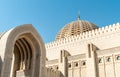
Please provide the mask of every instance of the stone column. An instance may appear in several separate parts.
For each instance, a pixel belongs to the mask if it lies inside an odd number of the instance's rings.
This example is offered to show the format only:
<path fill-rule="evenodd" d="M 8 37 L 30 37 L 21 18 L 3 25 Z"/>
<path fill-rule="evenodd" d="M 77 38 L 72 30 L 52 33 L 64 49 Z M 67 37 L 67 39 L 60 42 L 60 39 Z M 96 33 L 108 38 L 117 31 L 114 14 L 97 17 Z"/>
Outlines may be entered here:
<path fill-rule="evenodd" d="M 67 73 L 68 75 L 67 68 L 67 56 L 69 56 L 69 53 L 67 51 L 63 50 L 60 51 L 59 64 L 59 69 L 61 73 L 61 76 L 59 77 L 67 77 L 68 76 Z"/>
<path fill-rule="evenodd" d="M 87 64 L 86 62 L 87 69 L 86 67 L 87 71 L 87 77 L 98 77 L 97 63 L 96 56 L 97 58 L 96 51 L 97 47 L 92 44 L 88 44 L 88 50 L 86 56 Z"/>

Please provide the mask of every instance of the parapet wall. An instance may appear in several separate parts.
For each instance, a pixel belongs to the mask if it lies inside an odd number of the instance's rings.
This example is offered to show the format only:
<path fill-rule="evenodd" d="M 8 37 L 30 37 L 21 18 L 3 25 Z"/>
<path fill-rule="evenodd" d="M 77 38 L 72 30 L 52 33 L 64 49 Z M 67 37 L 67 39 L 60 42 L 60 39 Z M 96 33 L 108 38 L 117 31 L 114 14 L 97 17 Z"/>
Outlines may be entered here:
<path fill-rule="evenodd" d="M 107 34 L 108 36 L 108 34 L 117 33 L 119 30 L 120 32 L 120 23 L 117 23 L 112 25 L 106 26 L 101 28 L 86 32 L 82 33 L 81 34 L 76 36 L 72 36 L 67 38 L 60 39 L 56 41 L 51 42 L 45 45 L 47 49 L 57 46 L 58 46 L 69 43 L 82 40 L 93 38 L 100 36 L 103 36 Z"/>

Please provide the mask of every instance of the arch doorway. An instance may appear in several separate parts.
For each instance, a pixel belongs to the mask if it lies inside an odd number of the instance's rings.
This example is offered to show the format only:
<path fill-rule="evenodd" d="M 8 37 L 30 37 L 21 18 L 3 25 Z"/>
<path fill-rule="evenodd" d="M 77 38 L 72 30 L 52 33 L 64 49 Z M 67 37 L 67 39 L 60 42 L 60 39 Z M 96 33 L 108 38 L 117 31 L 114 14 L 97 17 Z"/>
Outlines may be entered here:
<path fill-rule="evenodd" d="M 32 66 L 31 65 L 33 61 L 32 62 L 33 51 L 32 53 L 33 50 L 30 44 L 25 37 L 22 37 L 18 39 L 15 43 L 14 47 L 13 62 L 13 77 L 16 77 L 18 73 L 18 76 L 21 71 L 23 72 L 24 71 L 25 72 L 31 69 Z"/>
<path fill-rule="evenodd" d="M 45 77 L 45 48 L 44 43 L 39 35 L 35 29 L 30 25 L 23 25 L 25 26 L 20 26 L 10 30 L 4 34 L 3 39 L 5 40 L 2 44 L 6 47 L 1 49 L 3 51 L 4 55 L 1 57 L 5 57 L 3 59 L 3 63 L 2 68 L 1 77 Z M 5 35 L 5 39 L 4 37 Z"/>

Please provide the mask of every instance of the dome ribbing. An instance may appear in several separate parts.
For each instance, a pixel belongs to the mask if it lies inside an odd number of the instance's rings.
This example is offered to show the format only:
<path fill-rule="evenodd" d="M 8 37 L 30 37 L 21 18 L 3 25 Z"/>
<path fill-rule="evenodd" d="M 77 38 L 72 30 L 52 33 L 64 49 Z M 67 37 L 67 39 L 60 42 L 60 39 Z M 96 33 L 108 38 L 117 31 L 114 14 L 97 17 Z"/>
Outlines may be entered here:
<path fill-rule="evenodd" d="M 70 23 L 63 27 L 60 31 L 59 33 L 58 31 L 58 33 L 55 40 L 58 40 L 62 38 L 66 38 L 72 36 L 78 35 L 84 32 L 90 31 L 98 28 L 95 24 L 91 23 L 90 22 L 81 20 L 78 18 L 78 20 Z"/>

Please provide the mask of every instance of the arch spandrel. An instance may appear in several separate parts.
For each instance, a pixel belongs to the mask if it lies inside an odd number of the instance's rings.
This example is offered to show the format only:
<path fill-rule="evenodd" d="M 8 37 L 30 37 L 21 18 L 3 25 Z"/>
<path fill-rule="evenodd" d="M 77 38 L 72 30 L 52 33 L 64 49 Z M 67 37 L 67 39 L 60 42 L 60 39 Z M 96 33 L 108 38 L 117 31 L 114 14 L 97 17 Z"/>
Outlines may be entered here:
<path fill-rule="evenodd" d="M 32 50 L 32 52 L 35 52 L 31 55 L 33 56 L 32 61 L 32 69 L 31 69 L 27 72 L 25 76 L 30 75 L 32 75 L 29 77 L 45 77 L 44 74 L 45 76 L 44 72 L 45 74 L 45 55 L 46 57 L 44 42 L 43 42 L 41 37 L 38 32 L 34 29 L 32 25 L 28 24 L 20 26 L 19 26 L 15 28 L 11 29 L 4 34 L 0 40 L 0 45 L 2 45 L 2 47 L 0 47 L 1 52 L 0 52 L 3 63 L 2 67 L 1 76 L 2 77 L 12 77 L 13 75 L 11 74 L 14 74 L 10 71 L 13 71 L 13 66 L 12 68 L 13 63 L 12 60 L 13 62 L 13 57 L 15 44 L 17 40 L 23 38 L 23 36 L 26 40 L 27 41 L 30 43 Z M 27 70 L 21 70 L 24 72 Z M 26 45 L 24 44 L 23 44 L 24 46 Z M 38 69 L 39 67 L 40 69 L 40 70 Z M 41 70 L 42 68 L 42 72 Z"/>

